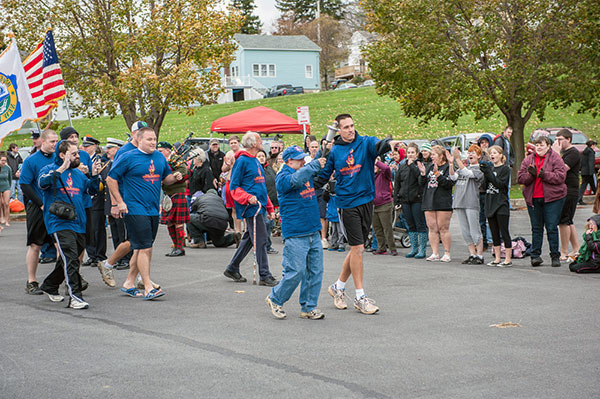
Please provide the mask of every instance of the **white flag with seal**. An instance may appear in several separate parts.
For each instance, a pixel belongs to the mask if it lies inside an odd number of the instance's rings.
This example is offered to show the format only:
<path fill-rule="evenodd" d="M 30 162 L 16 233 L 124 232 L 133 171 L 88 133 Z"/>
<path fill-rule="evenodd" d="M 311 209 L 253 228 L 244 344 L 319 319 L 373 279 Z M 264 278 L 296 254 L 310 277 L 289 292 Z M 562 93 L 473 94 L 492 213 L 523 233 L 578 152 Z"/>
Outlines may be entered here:
<path fill-rule="evenodd" d="M 31 94 L 25 76 L 24 70 L 17 46 L 16 39 L 13 37 L 9 46 L 0 56 L 0 140 L 11 132 L 20 129 L 24 123 L 28 120 L 36 118 L 35 108 Z"/>

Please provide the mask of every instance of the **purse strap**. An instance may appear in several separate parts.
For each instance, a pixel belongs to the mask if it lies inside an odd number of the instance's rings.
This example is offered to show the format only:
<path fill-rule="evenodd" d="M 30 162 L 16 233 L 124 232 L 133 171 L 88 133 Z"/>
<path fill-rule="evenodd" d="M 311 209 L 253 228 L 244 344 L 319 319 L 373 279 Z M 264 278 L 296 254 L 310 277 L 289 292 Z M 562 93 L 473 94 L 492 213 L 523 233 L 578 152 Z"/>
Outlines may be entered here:
<path fill-rule="evenodd" d="M 61 185 L 64 190 L 67 197 L 70 203 L 75 207 L 74 203 L 72 201 L 70 196 L 67 192 L 63 182 L 59 174 L 58 179 L 60 181 Z M 54 171 L 53 175 L 54 183 L 53 185 L 54 189 L 54 195 L 56 201 L 57 193 L 57 184 L 56 186 L 57 173 L 58 172 Z"/>

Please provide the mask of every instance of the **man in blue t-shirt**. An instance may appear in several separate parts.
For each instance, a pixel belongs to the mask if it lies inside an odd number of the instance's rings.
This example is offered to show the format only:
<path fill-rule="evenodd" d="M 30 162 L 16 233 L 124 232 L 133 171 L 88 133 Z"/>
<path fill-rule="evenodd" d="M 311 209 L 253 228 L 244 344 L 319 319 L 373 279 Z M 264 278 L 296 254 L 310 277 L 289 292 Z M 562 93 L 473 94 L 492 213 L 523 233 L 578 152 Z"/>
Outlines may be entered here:
<path fill-rule="evenodd" d="M 305 154 L 299 146 L 291 146 L 284 151 L 282 155 L 285 164 L 277 175 L 276 180 L 276 186 L 282 223 L 282 237 L 285 243 L 283 254 L 283 276 L 278 285 L 274 287 L 271 293 L 265 300 L 274 316 L 281 319 L 287 317 L 282 307 L 289 299 L 297 287 L 301 282 L 300 300 L 301 310 L 300 317 L 314 320 L 324 318 L 324 314 L 317 308 L 317 304 L 322 282 L 323 266 L 323 250 L 320 233 L 321 225 L 317 196 L 313 184 L 313 178 L 322 168 L 326 163 L 326 158 L 316 158 L 305 166 Z"/>
<path fill-rule="evenodd" d="M 27 237 L 27 245 L 29 246 L 26 257 L 28 276 L 28 280 L 26 286 L 26 293 L 34 295 L 42 295 L 36 277 L 38 261 L 41 249 L 44 244 L 52 244 L 52 239 L 48 234 L 44 223 L 42 211 L 43 207 L 43 195 L 42 191 L 37 184 L 37 179 L 42 168 L 54 162 L 54 154 L 56 145 L 58 140 L 58 135 L 52 130 L 48 129 L 43 131 L 40 138 L 41 142 L 39 150 L 25 159 L 21 171 L 19 183 L 25 196 L 28 200 L 26 205 Z"/>
<path fill-rule="evenodd" d="M 223 274 L 236 282 L 243 282 L 247 281 L 240 273 L 240 264 L 254 246 L 260 279 L 259 285 L 274 286 L 279 282 L 270 273 L 267 254 L 267 233 L 265 221 L 265 213 L 271 220 L 274 216 L 274 208 L 267 194 L 263 167 L 255 156 L 262 148 L 262 141 L 259 134 L 254 132 L 248 132 L 243 137 L 241 142 L 244 149 L 239 151 L 234 155 L 236 159 L 232 169 L 230 184 L 231 195 L 235 203 L 234 211 L 239 219 L 245 218 L 247 227 L 239 246 Z"/>
<path fill-rule="evenodd" d="M 380 140 L 375 137 L 361 136 L 355 131 L 353 118 L 348 114 L 340 114 L 335 118 L 339 129 L 339 135 L 334 138 L 334 145 L 331 150 L 327 163 L 314 182 L 319 188 L 327 182 L 333 171 L 335 170 L 337 205 L 340 210 L 340 225 L 351 249 L 344 261 L 338 281 L 330 286 L 328 291 L 334 299 L 334 305 L 339 309 L 346 309 L 345 292 L 345 283 L 352 274 L 356 291 L 354 306 L 360 312 L 366 314 L 376 313 L 379 309 L 372 300 L 365 295 L 363 287 L 363 260 L 364 246 L 371 228 L 373 209 L 373 201 L 375 197 L 374 172 L 374 166 L 377 156 L 384 155 L 397 145 L 401 141 L 388 139 Z"/>
<path fill-rule="evenodd" d="M 160 193 L 162 184 L 169 185 L 182 180 L 183 176 L 178 172 L 172 173 L 170 168 L 164 156 L 156 150 L 157 138 L 153 129 L 145 127 L 137 131 L 138 148 L 131 151 L 114 164 L 107 178 L 107 183 L 114 201 L 112 205 L 111 214 L 116 218 L 124 216 L 131 247 L 134 252 L 130 262 L 130 268 L 128 276 L 121 290 L 132 297 L 143 296 L 143 299 L 152 300 L 165 294 L 160 288 L 154 288 L 150 278 L 150 261 L 152 254 L 152 246 L 158 230 Z M 145 294 L 141 295 L 134 284 L 138 270 L 144 283 Z"/>

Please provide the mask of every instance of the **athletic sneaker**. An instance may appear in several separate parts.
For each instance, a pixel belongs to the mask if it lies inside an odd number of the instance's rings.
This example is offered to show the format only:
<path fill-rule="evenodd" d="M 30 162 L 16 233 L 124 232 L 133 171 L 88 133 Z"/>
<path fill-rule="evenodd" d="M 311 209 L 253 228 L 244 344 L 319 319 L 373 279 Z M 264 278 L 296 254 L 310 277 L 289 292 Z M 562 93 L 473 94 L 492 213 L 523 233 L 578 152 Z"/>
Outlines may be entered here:
<path fill-rule="evenodd" d="M 357 299 L 354 300 L 354 307 L 359 311 L 364 314 L 373 314 L 379 311 L 379 307 L 375 306 L 375 301 L 366 297 L 364 294 L 361 298 Z"/>
<path fill-rule="evenodd" d="M 105 284 L 110 287 L 115 287 L 116 283 L 114 277 L 113 270 L 110 268 L 106 267 L 105 262 L 106 261 L 101 261 L 97 263 L 97 265 L 98 269 Z"/>
<path fill-rule="evenodd" d="M 30 295 L 41 295 L 44 293 L 39 289 L 39 285 L 37 281 L 33 281 L 35 282 L 27 282 L 26 285 L 26 293 Z"/>
<path fill-rule="evenodd" d="M 55 294 L 42 290 L 42 292 L 46 294 L 50 300 L 50 301 L 55 302 L 61 302 L 64 300 L 64 296 L 61 295 L 57 293 Z"/>
<path fill-rule="evenodd" d="M 499 267 L 503 268 L 508 267 L 512 267 L 512 262 L 510 261 L 508 262 L 504 261 L 500 263 L 496 266 Z"/>
<path fill-rule="evenodd" d="M 489 262 L 488 261 L 487 266 L 494 267 L 499 265 L 501 263 L 499 262 L 495 262 L 497 261 L 493 260 Z"/>
<path fill-rule="evenodd" d="M 71 297 L 70 302 L 68 307 L 70 308 L 77 309 L 87 309 L 89 306 L 90 305 L 86 302 L 82 300 L 80 300 L 76 298 Z"/>
<path fill-rule="evenodd" d="M 310 319 L 314 320 L 323 319 L 325 316 L 323 312 L 322 312 L 318 309 L 313 309 L 312 311 L 308 312 L 301 312 L 299 317 L 302 318 Z"/>
<path fill-rule="evenodd" d="M 286 314 L 282 306 L 278 305 L 277 305 L 271 301 L 270 296 L 269 294 L 265 299 L 265 301 L 269 307 L 273 316 L 279 319 L 283 319 L 286 318 Z"/>
<path fill-rule="evenodd" d="M 476 256 L 470 255 L 468 258 L 463 261 L 462 260 L 462 264 L 473 264 L 473 261 L 475 257 Z"/>
<path fill-rule="evenodd" d="M 334 306 L 338 309 L 347 309 L 347 306 L 345 298 L 345 289 L 337 289 L 335 282 L 334 284 L 333 284 L 329 287 L 328 292 L 334 299 Z"/>
<path fill-rule="evenodd" d="M 477 256 L 473 257 L 471 264 L 483 264 L 484 262 L 483 257 L 482 257 Z"/>

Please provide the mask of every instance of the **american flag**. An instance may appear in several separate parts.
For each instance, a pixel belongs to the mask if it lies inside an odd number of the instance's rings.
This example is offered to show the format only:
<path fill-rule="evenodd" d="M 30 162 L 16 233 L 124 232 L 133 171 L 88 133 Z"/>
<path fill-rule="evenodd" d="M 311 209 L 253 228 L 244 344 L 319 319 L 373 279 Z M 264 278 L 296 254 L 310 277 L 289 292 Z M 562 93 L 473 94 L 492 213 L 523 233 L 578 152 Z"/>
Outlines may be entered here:
<path fill-rule="evenodd" d="M 54 108 L 58 106 L 57 101 L 65 97 L 66 93 L 57 54 L 56 51 L 52 31 L 48 30 L 45 37 L 23 63 L 26 77 L 34 103 L 38 120 L 43 118 Z"/>

